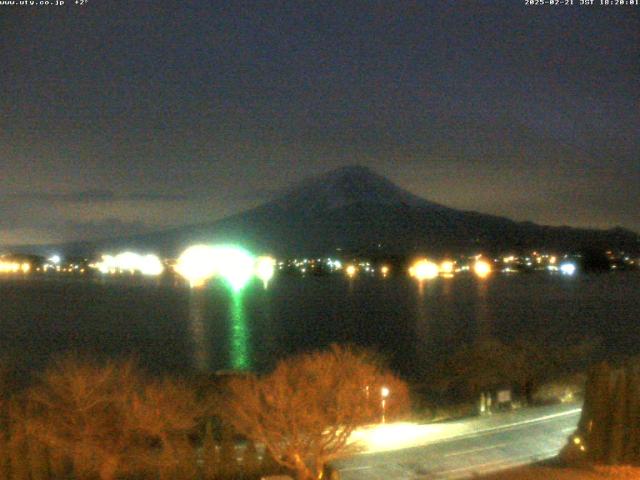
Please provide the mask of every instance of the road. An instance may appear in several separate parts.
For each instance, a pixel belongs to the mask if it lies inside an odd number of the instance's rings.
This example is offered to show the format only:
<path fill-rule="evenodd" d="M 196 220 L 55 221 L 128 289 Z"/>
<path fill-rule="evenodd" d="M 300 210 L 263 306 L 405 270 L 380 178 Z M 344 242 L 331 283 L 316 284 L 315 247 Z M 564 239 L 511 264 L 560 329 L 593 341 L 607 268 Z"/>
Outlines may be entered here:
<path fill-rule="evenodd" d="M 555 456 L 575 429 L 580 415 L 580 404 L 563 405 L 532 408 L 462 421 L 439 424 L 436 430 L 430 430 L 424 426 L 404 424 L 400 427 L 390 425 L 377 427 L 383 431 L 369 431 L 368 436 L 374 440 L 368 442 L 368 451 L 336 463 L 341 480 L 351 480 L 462 479 L 534 462 Z M 400 449 L 392 450 L 396 433 L 402 444 Z M 387 439 L 386 445 L 381 439 Z"/>

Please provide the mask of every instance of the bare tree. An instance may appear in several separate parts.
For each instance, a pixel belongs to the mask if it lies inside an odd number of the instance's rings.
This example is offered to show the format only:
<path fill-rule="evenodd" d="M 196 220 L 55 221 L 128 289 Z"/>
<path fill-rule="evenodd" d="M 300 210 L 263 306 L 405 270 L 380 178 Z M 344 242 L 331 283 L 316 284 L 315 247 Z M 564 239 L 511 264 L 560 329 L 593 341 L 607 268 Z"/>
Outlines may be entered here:
<path fill-rule="evenodd" d="M 161 478 L 193 478 L 196 473 L 195 452 L 190 438 L 205 412 L 194 391 L 185 384 L 167 379 L 160 381 L 144 381 L 131 361 L 98 363 L 68 357 L 59 360 L 46 371 L 40 383 L 31 389 L 28 395 L 28 416 L 29 432 L 44 444 L 55 456 L 69 458 L 78 477 L 98 476 L 103 480 L 110 480 L 123 474 L 157 471 Z"/>
<path fill-rule="evenodd" d="M 5 361 L 0 361 L 0 480 L 7 480 L 10 475 L 10 463 L 11 457 L 10 453 L 11 437 L 10 435 L 12 427 L 9 415 L 9 400 L 11 397 L 11 392 L 7 381 L 9 370 Z"/>
<path fill-rule="evenodd" d="M 138 382 L 132 362 L 108 362 L 103 365 L 79 361 L 71 356 L 56 361 L 45 373 L 40 383 L 31 389 L 28 396 L 28 431 L 56 454 L 70 459 L 77 475 L 81 477 L 97 475 L 104 480 L 111 480 L 126 466 L 130 464 L 131 444 L 130 432 L 125 427 L 125 413 Z"/>
<path fill-rule="evenodd" d="M 169 379 L 147 383 L 133 396 L 131 407 L 126 411 L 125 422 L 127 429 L 134 433 L 138 441 L 142 441 L 149 447 L 140 454 L 139 460 L 143 460 L 150 467 L 158 470 L 161 479 L 193 478 L 197 475 L 196 468 L 195 451 L 190 437 L 197 429 L 205 415 L 205 407 L 198 399 L 194 390 L 184 383 Z"/>
<path fill-rule="evenodd" d="M 206 424 L 204 437 L 202 443 L 202 457 L 203 461 L 202 470 L 202 478 L 205 480 L 213 480 L 215 479 L 219 469 L 219 455 L 213 433 L 213 427 L 211 419 L 209 419 Z"/>
<path fill-rule="evenodd" d="M 12 398 L 8 403 L 8 413 L 9 419 L 7 448 L 9 455 L 9 478 L 17 480 L 29 480 L 29 474 L 28 441 L 28 435 L 25 420 L 24 404 L 18 398 Z"/>
<path fill-rule="evenodd" d="M 262 444 L 281 465 L 295 471 L 299 480 L 322 479 L 325 464 L 352 451 L 358 447 L 347 442 L 353 431 L 360 425 L 380 420 L 383 406 L 382 388 L 387 387 L 389 391 L 383 401 L 386 417 L 392 417 L 408 408 L 408 390 L 405 383 L 380 368 L 375 360 L 363 352 L 333 345 L 328 351 L 299 355 L 280 362 L 271 374 L 261 377 L 238 378 L 230 381 L 224 409 L 221 414 L 237 431 Z"/>

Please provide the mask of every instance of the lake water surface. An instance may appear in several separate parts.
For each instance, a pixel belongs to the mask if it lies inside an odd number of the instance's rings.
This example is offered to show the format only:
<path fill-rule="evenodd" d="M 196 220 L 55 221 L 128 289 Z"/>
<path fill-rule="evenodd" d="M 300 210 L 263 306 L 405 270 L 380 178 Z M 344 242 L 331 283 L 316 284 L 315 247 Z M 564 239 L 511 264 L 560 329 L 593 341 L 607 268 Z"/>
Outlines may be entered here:
<path fill-rule="evenodd" d="M 266 290 L 257 281 L 236 294 L 216 282 L 206 289 L 196 291 L 141 279 L 3 279 L 0 283 L 0 353 L 15 360 L 26 369 L 39 369 L 55 353 L 70 351 L 118 357 L 133 354 L 145 368 L 155 371 L 219 370 L 236 368 L 264 370 L 286 355 L 335 342 L 374 346 L 390 356 L 392 366 L 407 378 L 418 378 L 443 354 L 482 335 L 494 335 L 505 340 L 520 338 L 561 345 L 581 336 L 601 337 L 605 354 L 639 354 L 640 350 L 640 271 L 614 274 L 565 276 L 544 274 L 495 275 L 482 281 L 469 275 L 431 281 L 420 287 L 411 279 L 402 277 L 385 279 L 362 277 L 350 281 L 342 277 L 276 277 Z"/>

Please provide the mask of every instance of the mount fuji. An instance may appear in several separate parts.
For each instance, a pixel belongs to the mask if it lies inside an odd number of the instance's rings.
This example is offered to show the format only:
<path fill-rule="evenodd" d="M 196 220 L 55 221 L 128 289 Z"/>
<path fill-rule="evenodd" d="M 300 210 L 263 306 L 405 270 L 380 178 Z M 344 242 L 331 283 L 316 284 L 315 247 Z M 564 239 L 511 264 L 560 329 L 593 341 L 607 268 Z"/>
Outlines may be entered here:
<path fill-rule="evenodd" d="M 640 250 L 640 238 L 637 233 L 621 228 L 602 230 L 547 226 L 514 221 L 504 217 L 454 209 L 426 200 L 400 188 L 387 179 L 362 166 L 348 166 L 306 180 L 259 207 L 210 223 L 182 227 L 133 237 L 69 245 L 76 251 L 102 251 L 106 249 L 131 248 L 156 251 L 173 256 L 190 244 L 215 242 L 236 243 L 258 252 L 268 252 L 283 256 L 332 254 L 338 250 L 346 253 L 408 255 L 418 252 L 433 253 L 471 253 L 480 251 L 495 252 L 533 248 L 565 251 L 596 247 L 619 248 L 634 252 Z"/>

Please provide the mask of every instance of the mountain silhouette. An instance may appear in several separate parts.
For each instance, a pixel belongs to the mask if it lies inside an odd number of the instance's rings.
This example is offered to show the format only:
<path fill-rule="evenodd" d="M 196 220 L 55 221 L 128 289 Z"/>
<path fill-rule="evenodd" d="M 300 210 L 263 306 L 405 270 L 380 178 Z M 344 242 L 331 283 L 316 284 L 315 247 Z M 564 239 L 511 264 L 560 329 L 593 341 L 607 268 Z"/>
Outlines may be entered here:
<path fill-rule="evenodd" d="M 210 223 L 188 226 L 127 238 L 74 244 L 71 249 L 97 251 L 131 248 L 156 251 L 174 256 L 189 244 L 219 242 L 240 244 L 256 252 L 267 252 L 282 256 L 334 254 L 337 250 L 346 253 L 408 255 L 417 252 L 440 254 L 448 253 L 499 252 L 510 250 L 546 249 L 572 252 L 583 248 L 605 247 L 637 251 L 640 245 L 638 234 L 621 228 L 602 230 L 544 226 L 528 222 L 517 222 L 503 217 L 454 209 L 426 200 L 400 188 L 384 177 L 363 166 L 348 166 L 306 180 L 259 207 Z"/>

